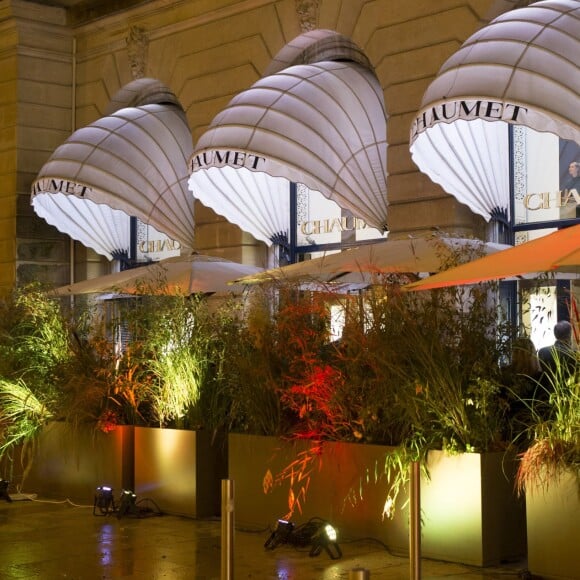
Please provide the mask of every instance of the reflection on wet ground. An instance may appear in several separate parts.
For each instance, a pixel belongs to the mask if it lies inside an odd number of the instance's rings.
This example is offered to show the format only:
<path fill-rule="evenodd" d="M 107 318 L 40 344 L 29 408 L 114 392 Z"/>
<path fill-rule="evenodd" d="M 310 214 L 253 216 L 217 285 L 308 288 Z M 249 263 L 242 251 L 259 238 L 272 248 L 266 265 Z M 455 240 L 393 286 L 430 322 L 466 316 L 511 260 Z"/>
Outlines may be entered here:
<path fill-rule="evenodd" d="M 51 580 L 61 578 L 77 580 L 138 578 L 156 580 L 211 580 L 220 578 L 221 554 L 221 524 L 219 520 L 196 520 L 166 515 L 141 518 L 93 515 L 93 506 L 75 506 L 67 502 L 38 501 L 0 501 L 0 577 L 4 580 L 27 579 Z M 269 534 L 268 530 L 253 532 L 236 530 L 234 542 L 234 575 L 236 579 L 321 580 L 348 579 L 355 568 L 369 570 L 371 579 L 405 579 L 410 577 L 408 559 L 390 555 L 381 544 L 368 540 L 341 543 L 343 558 L 333 561 L 323 552 L 319 557 L 309 558 L 308 550 L 300 551 L 284 544 L 271 551 L 264 550 L 264 543 Z M 485 579 L 515 579 L 521 576 L 522 567 L 476 568 L 424 559 L 421 564 L 422 578 Z"/>

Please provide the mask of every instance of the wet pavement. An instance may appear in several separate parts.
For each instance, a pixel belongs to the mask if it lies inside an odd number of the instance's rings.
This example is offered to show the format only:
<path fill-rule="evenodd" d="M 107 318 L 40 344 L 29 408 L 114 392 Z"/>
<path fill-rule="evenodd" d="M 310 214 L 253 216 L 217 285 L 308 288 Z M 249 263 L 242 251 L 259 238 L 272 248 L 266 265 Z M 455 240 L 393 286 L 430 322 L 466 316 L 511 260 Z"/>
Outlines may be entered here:
<path fill-rule="evenodd" d="M 167 515 L 157 515 L 154 509 L 141 518 L 136 515 L 93 515 L 93 505 L 79 506 L 66 501 L 36 500 L 0 501 L 0 579 L 5 580 L 28 579 L 112 579 L 135 578 L 146 580 L 212 580 L 221 578 L 221 523 L 218 519 L 199 520 Z M 236 529 L 234 534 L 233 567 L 230 579 L 328 580 L 341 579 L 410 579 L 409 559 L 392 556 L 381 544 L 370 539 L 340 542 L 343 557 L 334 561 L 323 551 L 319 556 L 309 557 L 307 548 L 298 550 L 286 544 L 269 551 L 263 548 L 270 530 L 251 531 Z M 478 568 L 423 559 L 421 563 L 421 577 L 425 579 L 513 579 L 525 577 L 524 565 L 512 565 L 502 568 Z M 368 576 L 362 572 L 352 572 L 358 568 L 368 571 Z"/>

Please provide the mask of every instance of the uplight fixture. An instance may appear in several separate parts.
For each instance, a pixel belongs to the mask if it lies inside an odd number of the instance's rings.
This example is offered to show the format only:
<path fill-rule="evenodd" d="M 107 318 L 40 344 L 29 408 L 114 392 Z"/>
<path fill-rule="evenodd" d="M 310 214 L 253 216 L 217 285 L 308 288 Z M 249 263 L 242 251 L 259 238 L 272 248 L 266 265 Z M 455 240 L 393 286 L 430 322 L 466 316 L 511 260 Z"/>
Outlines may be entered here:
<path fill-rule="evenodd" d="M 342 552 L 337 542 L 338 537 L 337 530 L 329 522 L 321 522 L 315 533 L 313 534 L 311 540 L 312 546 L 308 556 L 313 557 L 318 556 L 323 549 L 325 550 L 331 559 L 338 559 L 342 557 Z"/>
<path fill-rule="evenodd" d="M 12 500 L 8 493 L 8 489 L 10 482 L 7 480 L 1 479 L 0 482 L 0 499 L 4 499 L 8 502 L 12 502 Z"/>
<path fill-rule="evenodd" d="M 111 514 L 116 510 L 113 493 L 113 489 L 108 486 L 105 485 L 97 487 L 94 498 L 93 515 L 98 516 L 105 516 Z"/>
<path fill-rule="evenodd" d="M 124 515 L 131 516 L 131 515 L 136 516 L 140 515 L 139 509 L 136 501 L 137 495 L 131 490 L 123 490 L 121 494 L 119 509 L 118 508 L 117 517 L 120 518 L 124 516 Z"/>
<path fill-rule="evenodd" d="M 281 544 L 287 543 L 291 543 L 290 540 L 295 527 L 294 523 L 283 519 L 278 519 L 276 527 L 264 544 L 264 547 L 268 550 L 272 550 Z"/>
<path fill-rule="evenodd" d="M 317 518 L 313 518 L 305 523 L 297 526 L 292 522 L 281 519 L 277 521 L 276 527 L 265 542 L 264 547 L 268 550 L 272 550 L 278 546 L 284 544 L 289 544 L 295 547 L 300 547 L 305 548 L 310 547 L 309 556 L 314 557 L 319 555 L 324 548 L 331 559 L 338 559 L 342 557 L 342 552 L 338 544 L 338 537 L 337 530 L 327 521 Z"/>

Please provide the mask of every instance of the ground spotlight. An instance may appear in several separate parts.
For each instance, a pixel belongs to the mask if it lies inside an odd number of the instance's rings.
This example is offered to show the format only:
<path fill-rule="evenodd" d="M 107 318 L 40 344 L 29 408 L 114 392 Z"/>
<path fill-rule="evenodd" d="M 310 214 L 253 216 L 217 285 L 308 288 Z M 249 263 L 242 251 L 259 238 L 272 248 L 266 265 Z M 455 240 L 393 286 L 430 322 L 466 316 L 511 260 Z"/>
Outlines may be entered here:
<path fill-rule="evenodd" d="M 120 518 L 126 515 L 129 516 L 139 516 L 140 514 L 136 499 L 137 497 L 135 493 L 131 490 L 123 490 L 121 494 L 120 503 L 119 508 L 117 513 L 117 517 Z"/>
<path fill-rule="evenodd" d="M 8 489 L 10 482 L 7 480 L 1 479 L 0 482 L 0 499 L 4 499 L 8 502 L 12 502 L 12 500 L 9 495 L 8 493 Z"/>
<path fill-rule="evenodd" d="M 96 488 L 94 500 L 93 515 L 98 516 L 106 516 L 115 513 L 119 519 L 124 516 L 142 517 L 157 516 L 163 515 L 157 504 L 153 500 L 145 498 L 138 501 L 135 492 L 131 490 L 123 489 L 116 503 L 114 497 L 113 488 L 105 485 Z"/>
<path fill-rule="evenodd" d="M 113 489 L 108 486 L 99 486 L 96 490 L 94 500 L 93 515 L 105 516 L 112 513 L 116 510 L 113 494 Z"/>
<path fill-rule="evenodd" d="M 317 518 L 313 518 L 302 525 L 297 526 L 292 522 L 285 520 L 278 520 L 276 527 L 265 542 L 264 547 L 269 550 L 271 550 L 282 544 L 288 544 L 295 547 L 306 548 L 310 547 L 309 556 L 314 557 L 319 555 L 324 548 L 331 559 L 338 559 L 342 557 L 342 552 L 337 542 L 338 538 L 336 529 L 327 521 Z"/>
<path fill-rule="evenodd" d="M 294 523 L 282 519 L 278 519 L 276 527 L 264 544 L 264 547 L 269 550 L 276 548 L 279 544 L 290 543 L 291 535 L 295 528 Z"/>
<path fill-rule="evenodd" d="M 325 550 L 331 559 L 338 559 L 342 557 L 342 552 L 337 542 L 338 536 L 336 529 L 329 522 L 321 522 L 318 527 L 318 528 L 312 535 L 311 540 L 312 546 L 309 555 L 310 557 L 318 556 L 323 549 Z"/>

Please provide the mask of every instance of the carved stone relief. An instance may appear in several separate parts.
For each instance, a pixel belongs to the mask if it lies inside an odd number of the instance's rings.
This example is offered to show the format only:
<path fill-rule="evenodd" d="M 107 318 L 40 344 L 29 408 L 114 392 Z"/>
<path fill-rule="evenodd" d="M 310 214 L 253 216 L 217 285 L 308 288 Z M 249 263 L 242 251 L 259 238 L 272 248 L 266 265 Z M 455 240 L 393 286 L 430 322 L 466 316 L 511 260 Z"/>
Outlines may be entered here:
<path fill-rule="evenodd" d="M 146 75 L 148 48 L 149 39 L 146 31 L 143 27 L 133 26 L 130 29 L 129 34 L 126 40 L 128 56 L 133 79 L 137 79 L 145 77 Z"/>
<path fill-rule="evenodd" d="M 296 12 L 299 18 L 301 31 L 304 32 L 310 31 L 318 28 L 319 0 L 295 0 Z"/>

